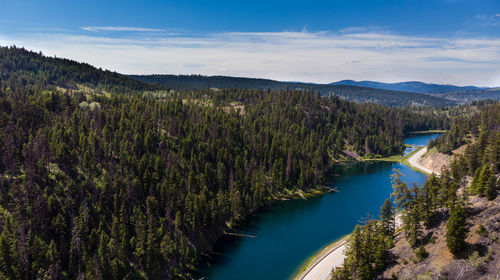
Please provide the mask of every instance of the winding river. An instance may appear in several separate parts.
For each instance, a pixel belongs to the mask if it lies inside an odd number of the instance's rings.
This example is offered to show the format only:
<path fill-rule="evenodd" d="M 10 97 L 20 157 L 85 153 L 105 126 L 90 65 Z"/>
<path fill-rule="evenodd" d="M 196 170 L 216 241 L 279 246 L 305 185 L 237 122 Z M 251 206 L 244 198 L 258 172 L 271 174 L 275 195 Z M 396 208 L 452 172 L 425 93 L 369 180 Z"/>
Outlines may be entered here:
<path fill-rule="evenodd" d="M 218 241 L 214 250 L 216 257 L 211 260 L 210 264 L 201 268 L 199 277 L 208 280 L 283 279 L 289 279 L 299 267 L 316 252 L 328 244 L 351 232 L 355 225 L 367 217 L 377 217 L 380 208 L 386 198 L 390 196 L 392 189 L 390 178 L 394 168 L 399 169 L 405 176 L 404 180 L 409 183 L 415 182 L 421 184 L 426 180 L 425 176 L 400 163 L 376 161 L 353 163 L 337 167 L 330 185 L 338 188 L 339 193 L 328 193 L 324 195 L 303 200 L 299 199 L 276 204 L 259 211 L 249 218 L 246 224 L 237 230 L 241 233 L 256 237 L 245 237 L 225 236 Z M 405 143 L 415 145 L 426 145 L 430 138 L 438 137 L 439 133 L 414 135 L 406 138 Z"/>

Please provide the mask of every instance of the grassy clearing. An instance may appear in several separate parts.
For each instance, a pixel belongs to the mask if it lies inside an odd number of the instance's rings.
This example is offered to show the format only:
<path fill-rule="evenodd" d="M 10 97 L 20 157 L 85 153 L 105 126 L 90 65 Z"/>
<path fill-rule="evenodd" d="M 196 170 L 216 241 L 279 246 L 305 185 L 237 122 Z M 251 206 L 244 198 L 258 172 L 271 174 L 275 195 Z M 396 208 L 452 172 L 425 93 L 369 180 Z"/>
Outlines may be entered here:
<path fill-rule="evenodd" d="M 213 100 L 207 99 L 196 99 L 184 98 L 186 99 L 182 99 L 182 104 L 189 104 L 200 105 L 206 107 L 213 107 Z"/>
<path fill-rule="evenodd" d="M 419 131 L 409 133 L 411 134 L 421 134 L 436 133 L 444 133 L 447 131 L 445 130 L 427 130 L 425 131 Z"/>
<path fill-rule="evenodd" d="M 394 155 L 393 155 L 385 157 L 377 156 L 369 158 L 361 158 L 362 161 L 383 161 L 394 162 L 398 162 L 401 160 L 402 156 L 402 154 L 396 154 Z"/>
<path fill-rule="evenodd" d="M 285 189 L 285 192 L 274 195 L 274 199 L 277 200 L 281 200 L 302 199 L 306 199 L 308 198 L 322 195 L 328 192 L 328 188 L 323 186 L 319 186 L 308 190 L 299 190 Z"/>
<path fill-rule="evenodd" d="M 221 107 L 224 112 L 230 114 L 232 111 L 237 112 L 241 115 L 245 115 L 246 111 L 245 109 L 245 105 L 240 102 L 230 102 L 229 105 Z"/>

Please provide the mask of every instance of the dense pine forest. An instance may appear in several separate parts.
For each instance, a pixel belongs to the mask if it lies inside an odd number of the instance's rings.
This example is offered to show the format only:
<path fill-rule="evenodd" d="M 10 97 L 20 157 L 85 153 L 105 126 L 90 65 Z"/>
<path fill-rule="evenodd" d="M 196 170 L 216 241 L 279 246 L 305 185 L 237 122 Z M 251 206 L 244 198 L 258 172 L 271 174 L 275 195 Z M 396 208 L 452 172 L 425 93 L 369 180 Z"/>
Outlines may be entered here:
<path fill-rule="evenodd" d="M 464 106 L 451 107 L 446 113 L 449 115 L 453 116 L 449 131 L 441 137 L 433 140 L 429 142 L 428 147 L 429 149 L 436 148 L 439 152 L 447 154 L 452 154 L 452 151 L 478 137 L 486 137 L 497 130 L 495 126 L 497 121 L 492 117 L 497 117 L 493 114 L 484 113 L 485 110 L 494 110 L 491 105 L 499 102 L 495 101 L 476 101 Z M 481 126 L 487 128 L 481 130 Z M 490 118 L 487 120 L 484 118 Z"/>
<path fill-rule="evenodd" d="M 500 102 L 484 102 L 469 106 L 468 112 L 475 112 L 466 117 L 457 117 L 453 120 L 450 130 L 437 140 L 432 140 L 429 147 L 437 147 L 442 153 L 448 153 L 462 145 L 467 145 L 464 153 L 458 154 L 441 176 L 431 175 L 422 186 L 414 185 L 410 187 L 402 179 L 402 174 L 396 170 L 392 178 L 394 191 L 392 195 L 393 203 L 388 199 L 381 209 L 379 220 L 370 220 L 365 224 L 356 227 L 351 235 L 344 266 L 333 271 L 331 279 L 375 279 L 388 267 L 404 260 L 395 259 L 390 250 L 394 245 L 396 212 L 400 213 L 401 229 L 406 240 L 414 250 L 414 264 L 422 261 L 430 254 L 425 250 L 426 245 L 431 246 L 435 239 L 429 230 L 437 227 L 439 223 L 446 223 L 446 247 L 455 258 L 466 259 L 475 266 L 476 271 L 468 273 L 478 273 L 483 276 L 488 272 L 485 266 L 493 260 L 494 251 L 490 250 L 484 254 L 484 262 L 472 245 L 466 243 L 466 238 L 469 234 L 470 220 L 480 211 L 472 209 L 470 197 L 484 198 L 488 201 L 495 200 L 500 188 L 500 116 Z M 500 237 L 493 232 L 498 232 L 498 225 L 492 224 L 487 230 L 481 223 L 477 235 L 488 236 L 488 230 L 491 232 L 490 237 L 498 242 Z M 494 219 L 495 210 L 487 213 Z M 456 279 L 452 276 L 440 275 L 448 279 Z M 486 208 L 493 204 L 485 202 Z M 487 242 L 491 247 L 491 240 Z"/>
<path fill-rule="evenodd" d="M 0 278 L 17 279 L 170 279 L 187 277 L 201 254 L 209 249 L 223 232 L 259 207 L 273 202 L 284 195 L 319 187 L 324 183 L 332 165 L 353 156 L 375 157 L 401 153 L 405 134 L 412 131 L 447 127 L 447 122 L 442 117 L 415 111 L 344 101 L 333 95 L 324 98 L 316 92 L 256 90 L 201 90 L 193 92 L 174 92 L 160 86 L 148 85 L 121 75 L 64 59 L 46 57 L 37 53 L 13 47 L 0 49 Z"/>

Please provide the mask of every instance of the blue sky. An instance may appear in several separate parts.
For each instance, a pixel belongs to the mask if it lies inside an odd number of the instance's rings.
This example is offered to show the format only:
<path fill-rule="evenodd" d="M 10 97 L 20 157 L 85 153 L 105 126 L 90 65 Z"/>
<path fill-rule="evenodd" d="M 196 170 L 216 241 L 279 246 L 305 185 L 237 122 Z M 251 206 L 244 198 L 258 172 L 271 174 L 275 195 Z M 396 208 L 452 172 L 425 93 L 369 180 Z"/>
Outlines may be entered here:
<path fill-rule="evenodd" d="M 318 82 L 330 82 L 342 79 L 389 81 L 420 80 L 427 82 L 500 86 L 500 0 L 414 0 L 288 1 L 108 1 L 24 1 L 0 0 L 0 45 L 16 45 L 42 51 L 47 54 L 84 61 L 100 67 L 125 73 L 156 73 L 226 75 Z"/>

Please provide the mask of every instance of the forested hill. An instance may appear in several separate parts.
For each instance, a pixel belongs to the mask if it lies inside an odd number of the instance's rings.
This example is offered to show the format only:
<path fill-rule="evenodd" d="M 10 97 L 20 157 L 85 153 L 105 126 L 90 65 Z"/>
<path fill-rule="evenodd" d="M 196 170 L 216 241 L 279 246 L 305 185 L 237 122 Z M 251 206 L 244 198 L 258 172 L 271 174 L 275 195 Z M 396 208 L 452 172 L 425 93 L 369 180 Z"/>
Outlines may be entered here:
<path fill-rule="evenodd" d="M 143 83 L 114 72 L 98 69 L 86 63 L 79 63 L 71 60 L 45 56 L 40 53 L 29 51 L 23 48 L 9 47 L 0 47 L 0 76 L 1 88 L 5 91 L 13 91 L 19 93 L 22 91 L 27 92 L 34 90 L 55 89 L 74 91 L 83 91 L 99 93 L 128 93 L 159 89 L 161 87 Z"/>
<path fill-rule="evenodd" d="M 441 153 L 452 155 L 454 150 L 478 138 L 484 137 L 486 134 L 490 137 L 497 137 L 497 140 L 500 140 L 495 133 L 500 132 L 500 104 L 496 101 L 481 101 L 472 103 L 466 106 L 454 107 L 455 110 L 461 111 L 461 114 L 454 117 L 451 122 L 450 130 L 439 138 L 433 140 L 428 143 L 428 148 L 431 149 L 435 147 Z M 497 156 L 500 155 L 498 151 L 492 150 L 487 152 Z"/>
<path fill-rule="evenodd" d="M 315 93 L 299 91 L 202 90 L 188 93 L 153 91 L 148 86 L 89 66 L 65 60 L 45 57 L 18 49 L 2 49 L 2 75 L 0 93 L 0 279 L 172 279 L 187 278 L 194 265 L 224 231 L 263 205 L 320 186 L 326 179 L 332 164 L 347 157 L 347 153 L 366 157 L 381 156 L 402 152 L 405 132 L 446 127 L 446 120 L 427 114 L 369 104 L 359 104 L 341 100 L 335 96 L 323 97 Z M 110 92 L 83 90 L 74 93 L 67 89 L 82 82 Z"/>
<path fill-rule="evenodd" d="M 435 106 L 452 105 L 458 104 L 457 102 L 443 98 L 422 94 L 406 92 L 347 85 L 314 84 L 293 82 L 280 82 L 275 80 L 221 76 L 181 75 L 130 75 L 129 77 L 151 84 L 162 85 L 172 89 L 180 90 L 205 89 L 210 88 L 225 89 L 229 89 L 233 88 L 238 89 L 283 90 L 287 88 L 290 90 L 313 90 L 319 92 L 324 95 L 328 95 L 334 93 L 345 99 L 358 102 L 371 102 L 383 105 L 396 106 L 425 105 Z"/>
<path fill-rule="evenodd" d="M 461 103 L 467 103 L 476 100 L 484 100 L 488 99 L 495 100 L 500 100 L 500 88 L 482 88 L 471 86 L 457 86 L 451 85 L 431 84 L 419 82 L 382 83 L 370 81 L 362 81 L 358 82 L 350 80 L 344 80 L 336 82 L 330 84 L 335 85 L 348 85 L 384 89 L 389 90 L 413 92 L 426 94 L 451 100 Z"/>
<path fill-rule="evenodd" d="M 463 103 L 468 102 L 475 100 L 484 100 L 488 99 L 493 100 L 500 100 L 500 88 L 496 88 L 480 89 L 475 90 L 455 91 L 439 93 L 432 93 L 431 95 L 448 99 Z"/>
<path fill-rule="evenodd" d="M 436 93 L 453 92 L 475 90 L 479 90 L 483 89 L 478 87 L 472 86 L 459 86 L 438 84 L 434 84 L 426 83 L 416 81 L 393 83 L 386 83 L 370 81 L 363 81 L 344 80 L 336 82 L 330 84 L 335 85 L 345 85 L 360 86 L 374 88 L 384 89 L 398 91 L 405 91 L 419 93 Z"/>

